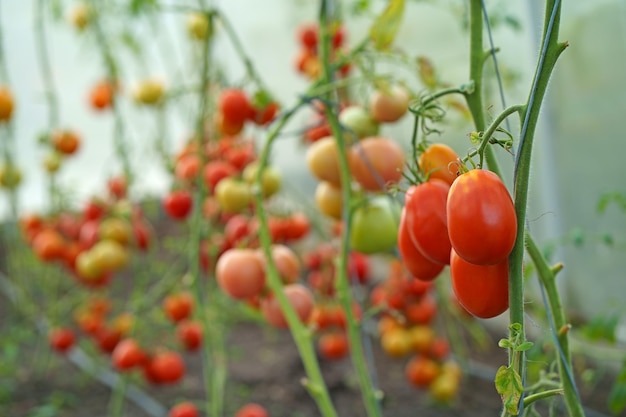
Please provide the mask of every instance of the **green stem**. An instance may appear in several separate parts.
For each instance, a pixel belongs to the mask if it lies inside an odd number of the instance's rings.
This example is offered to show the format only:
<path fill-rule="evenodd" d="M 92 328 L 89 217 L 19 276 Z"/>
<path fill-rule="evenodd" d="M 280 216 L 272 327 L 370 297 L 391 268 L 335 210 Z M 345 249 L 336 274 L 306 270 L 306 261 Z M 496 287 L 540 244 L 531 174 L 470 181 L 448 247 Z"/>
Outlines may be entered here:
<path fill-rule="evenodd" d="M 582 408 L 573 377 L 568 335 L 567 331 L 559 331 L 567 325 L 565 314 L 556 283 L 556 275 L 555 270 L 550 267 L 543 255 L 530 235 L 526 234 L 526 249 L 534 264 L 541 282 L 545 290 L 553 320 L 554 328 L 560 351 L 557 348 L 559 374 L 563 388 L 563 393 L 570 417 L 584 417 L 584 412 Z"/>
<path fill-rule="evenodd" d="M 283 286 L 271 254 L 271 247 L 272 243 L 269 232 L 266 212 L 263 205 L 263 198 L 260 191 L 263 171 L 267 164 L 273 142 L 289 120 L 305 102 L 301 101 L 283 116 L 269 132 L 265 144 L 259 157 L 259 167 L 256 180 L 255 205 L 260 223 L 259 235 L 265 257 L 267 261 L 267 283 L 276 298 L 285 317 L 302 361 L 308 378 L 305 385 L 318 406 L 321 413 L 324 417 L 338 417 L 322 375 L 311 338 L 311 332 L 299 319 L 296 312 L 284 293 Z"/>
<path fill-rule="evenodd" d="M 489 141 L 501 123 L 510 115 L 514 113 L 521 113 L 524 109 L 524 105 L 514 105 L 507 108 L 500 113 L 487 129 L 484 133 L 481 138 L 481 144 L 478 150 L 479 160 L 479 164 L 482 168 L 483 164 L 483 160 L 486 148 L 489 143 Z"/>
<path fill-rule="evenodd" d="M 561 387 L 557 389 L 552 389 L 529 395 L 524 398 L 524 406 L 526 407 L 536 401 L 554 396 L 558 395 L 562 395 L 564 391 Z"/>
<path fill-rule="evenodd" d="M 348 257 L 350 249 L 350 241 L 349 237 L 352 212 L 350 204 L 352 200 L 351 181 L 347 152 L 348 146 L 345 140 L 337 115 L 332 107 L 328 105 L 324 108 L 325 114 L 336 142 L 339 156 L 339 162 L 343 208 L 342 218 L 344 226 L 342 234 L 338 273 L 335 283 L 338 299 L 346 316 L 347 328 L 352 362 L 356 372 L 362 393 L 367 415 L 371 417 L 381 416 L 380 396 L 374 386 L 367 366 L 360 329 L 360 325 L 357 321 L 353 309 L 353 302 L 348 273 Z M 333 78 L 333 71 L 330 64 L 330 36 L 328 28 L 327 1 L 321 0 L 320 27 L 321 48 L 320 58 L 323 65 L 322 78 L 322 83 L 331 83 Z"/>
<path fill-rule="evenodd" d="M 124 402 L 126 395 L 127 381 L 125 377 L 120 375 L 115 384 L 113 388 L 113 392 L 108 405 L 108 415 L 111 417 L 120 417 L 122 414 L 124 406 Z"/>

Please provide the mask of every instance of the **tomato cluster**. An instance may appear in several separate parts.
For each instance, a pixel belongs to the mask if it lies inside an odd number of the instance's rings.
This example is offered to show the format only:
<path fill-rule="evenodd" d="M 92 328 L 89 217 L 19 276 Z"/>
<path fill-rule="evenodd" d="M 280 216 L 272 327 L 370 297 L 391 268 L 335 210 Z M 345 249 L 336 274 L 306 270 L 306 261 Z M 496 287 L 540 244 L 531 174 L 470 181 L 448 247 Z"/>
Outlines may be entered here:
<path fill-rule="evenodd" d="M 260 126 L 264 126 L 273 121 L 279 109 L 278 103 L 265 92 L 261 91 L 254 95 L 252 101 L 243 90 L 235 88 L 228 88 L 222 91 L 219 97 L 218 106 L 218 112 L 215 117 L 218 130 L 225 135 L 237 135 L 242 131 L 246 122 L 249 121 Z"/>
<path fill-rule="evenodd" d="M 296 56 L 295 61 L 295 66 L 298 72 L 311 79 L 315 79 L 320 76 L 322 69 L 322 63 L 319 54 L 319 28 L 317 23 L 310 23 L 306 24 L 302 24 L 298 30 L 297 37 L 300 46 L 300 50 Z M 332 55 L 331 62 L 335 62 L 337 58 L 341 56 L 341 49 L 345 42 L 345 31 L 343 27 L 339 25 L 332 26 L 331 39 L 331 43 Z M 348 75 L 351 69 L 350 64 L 346 63 L 338 67 L 338 75 L 344 77 Z"/>

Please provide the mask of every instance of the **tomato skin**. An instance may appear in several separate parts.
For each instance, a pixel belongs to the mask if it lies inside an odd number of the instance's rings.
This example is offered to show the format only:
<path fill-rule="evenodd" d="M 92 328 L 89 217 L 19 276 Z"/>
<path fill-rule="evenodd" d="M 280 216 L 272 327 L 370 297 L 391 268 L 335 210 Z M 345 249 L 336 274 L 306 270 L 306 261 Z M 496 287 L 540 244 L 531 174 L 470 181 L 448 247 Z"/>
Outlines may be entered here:
<path fill-rule="evenodd" d="M 355 144 L 349 150 L 348 157 L 350 170 L 354 178 L 365 190 L 372 191 L 378 191 L 386 189 L 390 184 L 394 184 L 400 181 L 402 177 L 402 173 L 405 163 L 405 157 L 403 149 L 394 141 L 388 138 L 375 136 L 366 138 Z"/>
<path fill-rule="evenodd" d="M 237 168 L 230 163 L 226 161 L 219 160 L 215 160 L 207 163 L 203 169 L 204 181 L 211 191 L 213 191 L 219 182 L 224 179 L 230 177 L 234 176 L 237 172 Z"/>
<path fill-rule="evenodd" d="M 183 320 L 178 323 L 177 328 L 177 335 L 179 339 L 188 351 L 195 351 L 201 346 L 203 337 L 203 330 L 202 325 L 200 322 L 188 320 Z"/>
<path fill-rule="evenodd" d="M 330 332 L 322 335 L 318 341 L 318 346 L 320 354 L 324 359 L 331 360 L 338 360 L 344 358 L 347 354 L 349 350 L 349 343 L 346 334 L 342 332 Z"/>
<path fill-rule="evenodd" d="M 166 297 L 163 302 L 163 308 L 166 315 L 172 322 L 177 323 L 189 317 L 193 310 L 195 303 L 193 296 L 187 292 L 180 292 L 182 293 L 171 294 Z"/>
<path fill-rule="evenodd" d="M 339 150 L 335 138 L 331 136 L 327 136 L 314 142 L 307 150 L 306 155 L 306 162 L 310 171 L 318 180 L 327 182 L 338 188 L 341 188 L 341 179 L 339 157 Z"/>
<path fill-rule="evenodd" d="M 263 260 L 255 250 L 251 249 L 242 249 L 234 248 L 228 250 L 221 255 L 217 261 L 215 273 L 218 284 L 223 291 L 231 297 L 237 299 L 247 299 L 254 296 L 260 295 L 265 285 L 266 280 Z"/>
<path fill-rule="evenodd" d="M 309 289 L 303 285 L 296 283 L 294 284 L 289 284 L 283 287 L 284 294 L 294 309 L 300 321 L 304 323 L 308 322 L 314 308 L 314 301 L 313 296 Z M 287 328 L 288 324 L 285 316 L 280 308 L 278 301 L 273 294 L 261 300 L 261 311 L 268 323 L 277 328 Z"/>
<path fill-rule="evenodd" d="M 245 405 L 240 409 L 236 413 L 234 417 L 270 417 L 269 414 L 265 408 L 258 404 L 250 403 Z"/>
<path fill-rule="evenodd" d="M 186 218 L 190 213 L 193 207 L 193 200 L 191 194 L 185 190 L 179 190 L 177 191 L 173 191 L 163 199 L 163 208 L 170 217 L 176 220 L 181 220 Z"/>
<path fill-rule="evenodd" d="M 452 164 L 458 161 L 459 157 L 453 149 L 447 145 L 440 143 L 434 143 L 429 145 L 419 157 L 418 164 L 421 171 L 428 175 L 429 180 L 434 179 L 439 179 L 451 185 L 457 177 L 457 173 Z"/>
<path fill-rule="evenodd" d="M 116 346 L 112 353 L 111 359 L 115 368 L 121 371 L 127 371 L 146 362 L 148 358 L 135 339 L 127 338 L 120 341 Z"/>
<path fill-rule="evenodd" d="M 226 123 L 237 125 L 243 123 L 248 119 L 252 118 L 254 114 L 254 110 L 251 105 L 248 98 L 244 92 L 240 89 L 230 88 L 222 91 L 219 101 L 219 108 Z"/>
<path fill-rule="evenodd" d="M 181 357 L 177 352 L 168 351 L 164 351 L 155 354 L 150 360 L 147 366 L 148 370 L 155 379 L 155 382 L 160 383 L 175 383 L 182 379 L 186 371 L 184 362 Z"/>
<path fill-rule="evenodd" d="M 14 100 L 13 95 L 11 91 L 8 87 L 4 85 L 0 85 L 0 122 L 5 122 L 10 120 L 13 112 L 14 106 Z"/>
<path fill-rule="evenodd" d="M 401 259 L 409 272 L 417 279 L 425 281 L 433 281 L 442 271 L 445 265 L 433 262 L 425 256 L 413 242 L 411 238 L 409 229 L 406 224 L 406 207 L 403 207 L 401 214 L 400 223 L 398 233 L 398 247 Z"/>
<path fill-rule="evenodd" d="M 76 338 L 74 331 L 68 328 L 55 328 L 49 331 L 48 337 L 50 345 L 53 349 L 60 353 L 64 353 L 71 349 L 74 344 L 75 344 Z"/>
<path fill-rule="evenodd" d="M 199 413 L 197 407 L 193 403 L 189 402 L 181 402 L 170 409 L 168 417 L 199 417 Z"/>
<path fill-rule="evenodd" d="M 452 249 L 451 256 L 450 272 L 453 290 L 460 304 L 471 314 L 477 317 L 486 319 L 498 316 L 508 309 L 509 298 L 508 289 L 509 284 L 508 258 L 496 265 L 476 265 L 469 263 L 459 256 Z"/>
<path fill-rule="evenodd" d="M 494 172 L 478 169 L 474 169 L 458 177 L 450 188 L 446 205 L 448 229 L 448 233 L 452 246 L 457 254 L 469 263 L 480 265 L 492 265 L 500 263 L 509 256 L 515 243 L 517 232 L 517 220 L 514 204 L 508 191 L 501 179 Z"/>
<path fill-rule="evenodd" d="M 341 189 L 326 181 L 322 181 L 317 184 L 315 195 L 315 202 L 318 209 L 322 214 L 336 219 L 340 219 L 342 215 L 343 201 L 342 193 Z"/>
<path fill-rule="evenodd" d="M 449 264 L 451 245 L 448 235 L 446 208 L 449 186 L 442 181 L 434 180 L 410 187 L 407 191 L 405 200 L 406 222 L 412 241 L 421 253 L 432 262 L 443 264 Z"/>
<path fill-rule="evenodd" d="M 80 139 L 78 135 L 74 132 L 69 130 L 60 130 L 55 132 L 52 136 L 51 140 L 52 144 L 57 151 L 63 154 L 68 155 L 74 154 L 78 149 L 80 145 Z"/>

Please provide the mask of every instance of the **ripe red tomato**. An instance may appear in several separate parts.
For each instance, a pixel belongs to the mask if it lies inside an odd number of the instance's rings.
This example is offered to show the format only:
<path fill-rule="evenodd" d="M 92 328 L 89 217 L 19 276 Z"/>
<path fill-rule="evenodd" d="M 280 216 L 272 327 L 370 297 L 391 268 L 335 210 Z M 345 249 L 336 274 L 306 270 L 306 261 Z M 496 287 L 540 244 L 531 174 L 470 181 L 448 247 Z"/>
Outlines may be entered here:
<path fill-rule="evenodd" d="M 194 351 L 202 344 L 203 332 L 202 324 L 200 322 L 187 320 L 184 320 L 179 322 L 177 326 L 177 335 L 179 339 L 183 344 L 188 351 Z"/>
<path fill-rule="evenodd" d="M 405 370 L 406 377 L 408 381 L 417 387 L 422 388 L 428 387 L 440 373 L 440 366 L 433 360 L 424 356 L 414 356 L 407 364 Z"/>
<path fill-rule="evenodd" d="M 250 234 L 250 226 L 249 228 L 250 219 L 246 216 L 242 214 L 236 214 L 231 217 L 226 223 L 224 229 L 224 237 L 227 243 L 232 247 L 236 246 L 240 241 L 247 238 Z"/>
<path fill-rule="evenodd" d="M 406 223 L 406 207 L 403 207 L 401 214 L 400 223 L 398 233 L 398 248 L 402 261 L 409 272 L 416 278 L 420 280 L 427 281 L 434 280 L 440 274 L 444 267 L 443 264 L 433 262 L 425 256 L 413 242 L 410 236 L 410 231 Z"/>
<path fill-rule="evenodd" d="M 279 104 L 275 102 L 271 102 L 263 107 L 258 107 L 254 108 L 254 114 L 253 119 L 254 123 L 261 126 L 265 126 L 274 120 L 279 109 Z"/>
<path fill-rule="evenodd" d="M 263 261 L 256 250 L 241 248 L 234 248 L 226 251 L 219 257 L 216 266 L 215 273 L 218 284 L 223 291 L 231 297 L 237 299 L 247 299 L 254 296 L 260 295 L 265 286 L 265 273 Z"/>
<path fill-rule="evenodd" d="M 107 326 L 103 326 L 95 335 L 96 342 L 101 351 L 105 353 L 112 353 L 119 342 L 122 338 L 122 333 L 117 329 L 112 328 Z"/>
<path fill-rule="evenodd" d="M 200 158 L 197 154 L 187 154 L 180 158 L 176 162 L 174 175 L 177 178 L 184 181 L 193 181 L 197 176 L 200 170 L 201 161 Z"/>
<path fill-rule="evenodd" d="M 428 175 L 428 179 L 439 179 L 451 185 L 457 177 L 457 173 L 458 167 L 454 167 L 453 164 L 458 161 L 459 158 L 455 151 L 450 147 L 441 143 L 435 143 L 428 146 L 420 156 L 419 159 L 418 164 L 421 171 Z"/>
<path fill-rule="evenodd" d="M 367 255 L 355 251 L 351 251 L 349 254 L 347 267 L 348 271 L 348 276 L 350 280 L 364 284 L 368 281 L 370 267 L 369 263 L 369 259 Z"/>
<path fill-rule="evenodd" d="M 446 211 L 446 204 L 449 187 L 444 181 L 435 180 L 412 186 L 408 189 L 405 198 L 406 224 L 413 242 L 420 252 L 431 261 L 440 264 L 449 264 L 451 246 L 448 234 Z"/>
<path fill-rule="evenodd" d="M 290 284 L 298 281 L 301 273 L 301 268 L 300 261 L 294 251 L 286 245 L 276 244 L 271 247 L 272 258 L 275 266 L 283 283 Z M 265 264 L 265 258 L 261 249 L 259 249 L 259 256 Z"/>
<path fill-rule="evenodd" d="M 73 330 L 68 328 L 55 328 L 51 329 L 48 335 L 49 342 L 51 347 L 58 352 L 63 353 L 67 352 L 75 344 L 76 338 Z"/>
<path fill-rule="evenodd" d="M 114 367 L 120 371 L 126 371 L 146 363 L 148 358 L 135 339 L 127 338 L 120 341 L 116 346 L 112 353 L 111 359 Z"/>
<path fill-rule="evenodd" d="M 314 299 L 312 294 L 308 288 L 300 284 L 296 283 L 294 284 L 289 284 L 283 287 L 284 294 L 294 309 L 301 322 L 307 323 L 314 307 Z M 261 310 L 268 323 L 275 327 L 282 328 L 287 328 L 288 324 L 276 298 L 273 294 L 261 300 Z"/>
<path fill-rule="evenodd" d="M 222 91 L 219 100 L 219 109 L 225 121 L 231 124 L 240 124 L 253 117 L 254 111 L 245 92 L 239 89 L 231 88 Z"/>
<path fill-rule="evenodd" d="M 170 409 L 168 417 L 199 417 L 199 413 L 197 407 L 193 403 L 189 402 L 181 402 Z"/>
<path fill-rule="evenodd" d="M 417 324 L 428 324 L 432 322 L 437 312 L 437 306 L 433 296 L 426 296 L 418 301 L 412 302 L 404 307 L 404 314 L 409 322 Z"/>
<path fill-rule="evenodd" d="M 249 403 L 240 408 L 236 413 L 234 417 L 270 417 L 268 412 L 265 408 L 258 404 L 253 403 Z"/>
<path fill-rule="evenodd" d="M 309 232 L 311 228 L 311 224 L 308 217 L 302 212 L 298 212 L 293 214 L 289 217 L 289 226 L 287 229 L 285 238 L 288 240 L 297 240 L 302 238 L 306 236 Z"/>
<path fill-rule="evenodd" d="M 509 279 L 508 258 L 495 265 L 476 265 L 469 263 L 459 256 L 452 250 L 451 257 L 450 272 L 453 290 L 460 304 L 471 314 L 480 318 L 489 318 L 497 316 L 507 310 L 509 301 L 508 286 Z"/>
<path fill-rule="evenodd" d="M 517 232 L 517 220 L 514 204 L 505 185 L 496 174 L 488 170 L 474 169 L 458 177 L 450 188 L 447 201 L 447 213 L 448 233 L 452 246 L 457 254 L 467 262 L 478 265 L 492 265 L 500 263 L 509 256 L 515 243 Z"/>
<path fill-rule="evenodd" d="M 92 107 L 96 110 L 103 110 L 111 106 L 113 103 L 115 91 L 115 87 L 113 82 L 106 80 L 98 83 L 94 85 L 90 93 L 90 99 Z"/>
<path fill-rule="evenodd" d="M 111 195 L 118 199 L 122 199 L 126 196 L 128 185 L 126 179 L 122 176 L 117 176 L 109 179 L 107 183 L 108 190 Z"/>
<path fill-rule="evenodd" d="M 166 297 L 163 302 L 163 309 L 170 320 L 175 323 L 179 322 L 189 317 L 193 310 L 195 302 L 192 295 L 187 292 L 179 292 L 181 293 L 171 294 Z"/>
<path fill-rule="evenodd" d="M 318 27 L 317 23 L 307 23 L 301 25 L 298 29 L 297 33 L 297 37 L 302 46 L 310 50 L 314 50 L 317 48 L 318 38 Z"/>
<path fill-rule="evenodd" d="M 321 336 L 318 341 L 318 346 L 320 354 L 324 359 L 333 360 L 343 359 L 347 354 L 349 350 L 349 343 L 346 334 L 342 332 L 329 332 L 331 333 L 326 333 Z"/>
<path fill-rule="evenodd" d="M 74 132 L 70 130 L 60 130 L 53 133 L 51 140 L 52 144 L 57 151 L 63 154 L 68 155 L 74 154 L 78 149 L 80 145 L 80 139 L 78 135 Z"/>
<path fill-rule="evenodd" d="M 213 191 L 219 182 L 224 179 L 230 177 L 234 176 L 237 172 L 237 168 L 230 163 L 226 161 L 220 160 L 216 160 L 207 163 L 203 169 L 205 183 L 210 190 Z"/>
<path fill-rule="evenodd" d="M 175 383 L 182 379 L 186 371 L 184 363 L 181 356 L 177 352 L 169 351 L 162 351 L 155 354 L 150 360 L 147 366 L 148 367 L 148 371 L 152 377 L 154 377 L 156 382 L 161 383 Z"/>
<path fill-rule="evenodd" d="M 185 190 L 177 190 L 169 193 L 163 200 L 163 208 L 170 217 L 176 220 L 181 220 L 186 218 L 191 212 L 193 204 L 193 200 L 189 191 Z"/>
<path fill-rule="evenodd" d="M 383 137 L 368 137 L 353 145 L 349 151 L 349 166 L 354 178 L 365 190 L 372 191 L 378 191 L 386 189 L 389 185 L 394 184 L 400 181 L 402 177 L 402 173 L 405 163 L 404 151 L 396 142 L 391 139 Z"/>
<path fill-rule="evenodd" d="M 62 259 L 64 252 L 65 242 L 60 233 L 53 229 L 44 229 L 36 234 L 32 242 L 32 247 L 34 252 L 39 259 L 45 262 L 50 262 L 58 259 Z"/>

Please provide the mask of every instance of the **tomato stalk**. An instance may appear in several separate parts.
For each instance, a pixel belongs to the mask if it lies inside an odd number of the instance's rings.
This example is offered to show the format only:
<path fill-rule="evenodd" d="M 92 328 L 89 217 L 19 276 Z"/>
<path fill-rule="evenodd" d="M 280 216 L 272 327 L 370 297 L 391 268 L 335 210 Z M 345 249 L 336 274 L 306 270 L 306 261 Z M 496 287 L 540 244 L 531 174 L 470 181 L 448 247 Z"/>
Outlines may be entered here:
<path fill-rule="evenodd" d="M 281 281 L 272 256 L 271 249 L 272 243 L 268 227 L 267 214 L 263 205 L 263 197 L 261 192 L 262 176 L 263 171 L 267 165 L 272 144 L 289 120 L 306 101 L 301 101 L 279 119 L 269 133 L 259 158 L 259 167 L 255 181 L 254 199 L 258 217 L 260 221 L 259 235 L 263 251 L 267 264 L 267 283 L 276 298 L 285 317 L 290 331 L 293 337 L 308 378 L 303 384 L 315 401 L 322 415 L 326 417 L 337 417 L 338 415 L 336 411 L 321 372 L 311 338 L 311 331 L 300 320 L 283 291 L 283 285 Z"/>
<path fill-rule="evenodd" d="M 351 201 L 352 203 L 351 177 L 348 163 L 347 146 L 335 109 L 326 104 L 324 111 L 336 141 L 338 150 L 343 208 L 342 218 L 343 222 L 342 241 L 335 284 L 337 295 L 346 317 L 346 324 L 350 348 L 350 353 L 362 393 L 367 415 L 371 417 L 381 416 L 380 391 L 374 387 L 367 367 L 360 328 L 353 311 L 353 301 L 348 274 L 348 256 L 350 249 L 350 227 L 352 215 Z M 321 0 L 319 27 L 320 33 L 320 56 L 322 64 L 322 84 L 331 83 L 333 79 L 333 69 L 330 64 L 330 49 L 331 37 L 329 31 L 329 5 L 327 0 Z"/>

